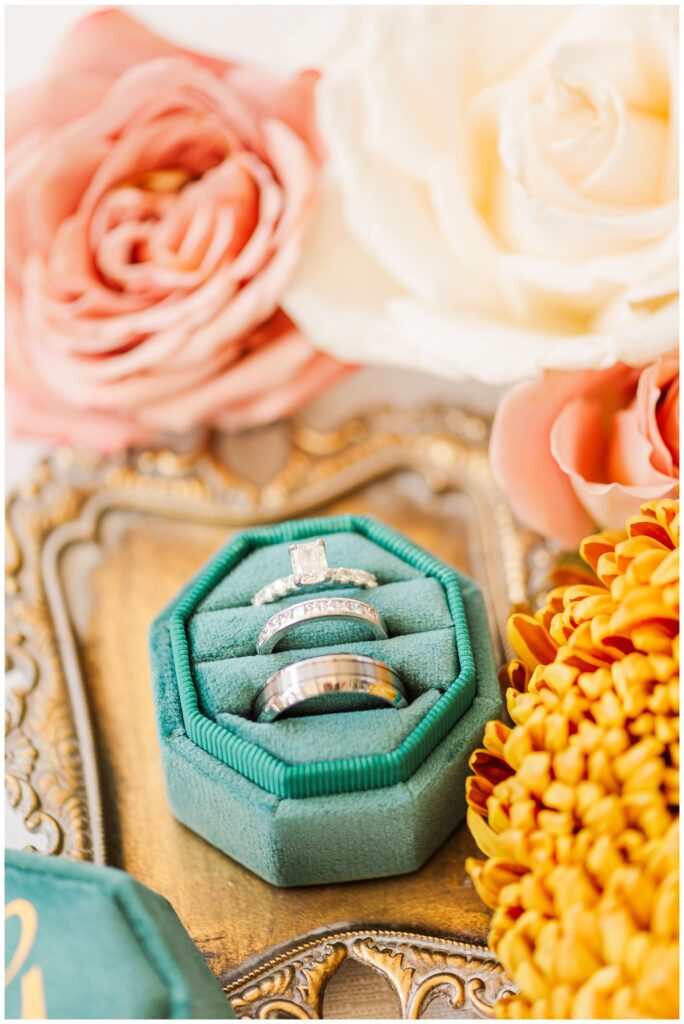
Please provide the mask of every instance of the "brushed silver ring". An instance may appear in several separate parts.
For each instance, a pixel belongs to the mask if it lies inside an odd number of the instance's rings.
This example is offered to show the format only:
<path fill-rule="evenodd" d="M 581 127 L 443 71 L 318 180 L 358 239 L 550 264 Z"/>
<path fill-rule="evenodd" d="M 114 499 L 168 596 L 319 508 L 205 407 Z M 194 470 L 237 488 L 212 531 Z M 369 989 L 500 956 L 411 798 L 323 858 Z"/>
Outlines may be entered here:
<path fill-rule="evenodd" d="M 275 613 L 266 623 L 259 634 L 256 644 L 257 654 L 268 654 L 272 652 L 283 637 L 293 629 L 305 622 L 328 619 L 345 619 L 366 623 L 377 639 L 387 639 L 388 633 L 384 621 L 378 610 L 371 605 L 356 599 L 332 598 L 314 598 L 294 604 Z"/>
<path fill-rule="evenodd" d="M 312 541 L 293 543 L 288 547 L 292 571 L 290 575 L 281 577 L 262 587 L 253 596 L 250 602 L 256 606 L 276 601 L 288 595 L 318 587 L 337 585 L 351 587 L 376 588 L 379 582 L 373 573 L 358 568 L 330 567 L 327 561 L 325 543 L 321 537 Z"/>
<path fill-rule="evenodd" d="M 301 660 L 281 668 L 270 676 L 262 690 L 258 693 L 253 706 L 254 717 L 259 722 L 271 722 L 292 709 L 307 704 L 315 706 L 315 702 L 326 694 L 337 693 L 369 697 L 387 706 L 399 709 L 408 705 L 401 678 L 392 668 L 383 662 L 365 655 L 347 654 L 329 654 Z"/>

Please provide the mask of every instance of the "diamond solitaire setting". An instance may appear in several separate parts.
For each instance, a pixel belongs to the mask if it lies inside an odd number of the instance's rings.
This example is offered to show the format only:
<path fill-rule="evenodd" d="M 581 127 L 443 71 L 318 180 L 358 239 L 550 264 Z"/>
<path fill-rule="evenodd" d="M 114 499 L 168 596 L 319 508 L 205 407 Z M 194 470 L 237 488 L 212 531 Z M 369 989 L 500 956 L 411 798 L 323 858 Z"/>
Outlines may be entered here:
<path fill-rule="evenodd" d="M 295 586 L 309 586 L 319 584 L 327 579 L 329 571 L 324 542 L 321 538 L 309 543 L 290 544 L 289 551 Z"/>
<path fill-rule="evenodd" d="M 289 551 L 292 573 L 278 579 L 259 589 L 252 598 L 252 604 L 259 605 L 273 602 L 304 589 L 324 585 L 339 585 L 351 587 L 373 588 L 378 586 L 378 581 L 374 574 L 361 569 L 329 567 L 324 542 L 320 537 L 312 541 L 289 544 Z"/>
<path fill-rule="evenodd" d="M 385 624 L 378 610 L 365 602 L 354 599 L 334 598 L 309 599 L 290 606 L 274 614 L 263 627 L 257 640 L 256 646 L 258 654 L 270 654 L 280 641 L 290 630 L 307 621 L 325 619 L 344 619 L 363 622 L 369 626 L 376 639 L 386 639 L 388 635 Z"/>

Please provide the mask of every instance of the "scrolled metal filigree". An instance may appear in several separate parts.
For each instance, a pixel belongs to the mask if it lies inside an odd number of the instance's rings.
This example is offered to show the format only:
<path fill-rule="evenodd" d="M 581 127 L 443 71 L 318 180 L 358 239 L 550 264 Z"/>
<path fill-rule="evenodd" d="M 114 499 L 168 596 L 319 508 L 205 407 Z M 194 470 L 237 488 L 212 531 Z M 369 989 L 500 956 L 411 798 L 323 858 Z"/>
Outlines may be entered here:
<path fill-rule="evenodd" d="M 335 933 L 297 946 L 224 987 L 236 1014 L 241 1019 L 263 1019 L 284 1013 L 304 1019 L 323 1019 L 326 988 L 343 964 L 350 959 L 366 965 L 383 978 L 396 997 L 402 1019 L 419 1019 L 435 997 L 445 992 L 451 1008 L 472 1019 L 493 1017 L 496 1000 L 515 990 L 491 952 L 483 946 L 404 932 L 368 930 Z"/>
<path fill-rule="evenodd" d="M 7 513 L 6 574 L 6 645 L 8 668 L 6 727 L 6 784 L 9 801 L 43 852 L 104 863 L 107 859 L 102 818 L 98 757 L 89 716 L 87 693 L 76 640 L 56 567 L 66 547 L 76 542 L 100 544 L 99 525 L 105 511 L 152 513 L 178 520 L 237 527 L 305 514 L 392 474 L 415 470 L 433 496 L 448 490 L 466 491 L 480 521 L 487 520 L 481 546 L 494 632 L 503 644 L 502 624 L 510 607 L 526 600 L 529 568 L 524 558 L 533 540 L 519 530 L 492 477 L 486 455 L 487 423 L 463 410 L 431 408 L 414 412 L 385 409 L 349 421 L 334 431 L 320 431 L 297 420 L 289 425 L 290 447 L 284 462 L 268 482 L 259 486 L 241 477 L 222 458 L 220 437 L 201 437 L 192 451 L 144 450 L 99 459 L 61 448 L 37 467 L 31 480 L 9 499 Z M 404 1017 L 418 1017 L 435 997 L 444 993 L 461 1015 L 487 1016 L 507 984 L 492 955 L 486 948 L 406 933 L 370 930 L 336 934 L 306 943 L 261 966 L 228 988 L 236 1010 L 242 1016 L 264 1019 L 285 1014 L 299 1018 L 320 1016 L 326 986 L 345 961 L 354 960 L 381 974 L 394 989 Z"/>

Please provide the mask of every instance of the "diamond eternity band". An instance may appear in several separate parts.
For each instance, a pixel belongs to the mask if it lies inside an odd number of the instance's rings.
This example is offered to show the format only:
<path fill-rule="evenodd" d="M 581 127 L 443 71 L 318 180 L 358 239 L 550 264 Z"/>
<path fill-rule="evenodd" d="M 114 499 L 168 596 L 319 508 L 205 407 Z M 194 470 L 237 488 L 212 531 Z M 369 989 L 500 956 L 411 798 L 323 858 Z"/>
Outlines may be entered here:
<path fill-rule="evenodd" d="M 389 636 L 381 614 L 372 606 L 356 599 L 334 598 L 314 598 L 292 605 L 277 612 L 266 622 L 257 639 L 256 647 L 259 654 L 267 654 L 272 652 L 280 641 L 290 630 L 307 621 L 325 619 L 347 619 L 364 622 L 369 626 L 376 638 L 384 639 Z"/>

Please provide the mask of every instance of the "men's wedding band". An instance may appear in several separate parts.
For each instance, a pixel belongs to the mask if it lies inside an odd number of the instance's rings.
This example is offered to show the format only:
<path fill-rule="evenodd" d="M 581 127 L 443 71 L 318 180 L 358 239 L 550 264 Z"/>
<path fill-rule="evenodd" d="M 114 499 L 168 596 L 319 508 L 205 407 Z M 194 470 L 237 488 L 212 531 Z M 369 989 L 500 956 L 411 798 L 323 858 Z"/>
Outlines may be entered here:
<path fill-rule="evenodd" d="M 269 654 L 274 650 L 283 637 L 293 629 L 306 622 L 330 619 L 346 619 L 363 623 L 369 626 L 375 638 L 386 639 L 388 634 L 383 618 L 375 607 L 359 600 L 340 598 L 314 598 L 289 606 L 276 613 L 266 622 L 257 639 L 256 646 L 257 654 Z"/>
<path fill-rule="evenodd" d="M 288 545 L 292 571 L 290 575 L 279 578 L 259 589 L 252 597 L 251 604 L 258 605 L 274 602 L 285 596 L 315 587 L 337 585 L 352 587 L 374 588 L 378 586 L 378 581 L 374 574 L 361 569 L 354 568 L 332 567 L 328 565 L 324 541 L 320 538 L 313 541 Z"/>
<path fill-rule="evenodd" d="M 326 695 L 342 693 L 361 698 L 372 699 L 383 705 L 397 709 L 408 706 L 401 678 L 391 667 L 376 659 L 364 655 L 344 654 L 331 654 L 300 660 L 280 669 L 271 676 L 256 698 L 253 706 L 254 716 L 258 722 L 271 722 L 294 708 L 301 709 L 306 704 L 315 712 L 316 702 Z"/>

